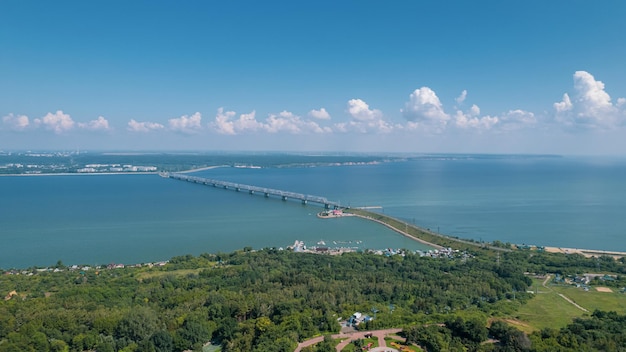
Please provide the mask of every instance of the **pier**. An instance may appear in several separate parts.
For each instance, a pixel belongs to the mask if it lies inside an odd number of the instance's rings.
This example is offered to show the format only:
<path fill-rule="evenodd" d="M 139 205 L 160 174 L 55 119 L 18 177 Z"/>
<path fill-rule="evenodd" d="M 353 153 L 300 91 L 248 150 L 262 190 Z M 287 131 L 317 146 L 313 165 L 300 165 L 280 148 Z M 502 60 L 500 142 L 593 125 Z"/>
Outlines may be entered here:
<path fill-rule="evenodd" d="M 327 200 L 325 197 L 304 194 L 269 188 L 261 187 L 230 182 L 194 176 L 185 175 L 180 173 L 160 173 L 162 177 L 199 184 L 220 188 L 234 190 L 238 192 L 247 192 L 250 194 L 261 194 L 267 197 L 278 197 L 284 201 L 291 199 L 300 201 L 302 204 L 315 203 L 322 205 L 327 209 L 336 208 L 340 207 L 340 203 Z"/>

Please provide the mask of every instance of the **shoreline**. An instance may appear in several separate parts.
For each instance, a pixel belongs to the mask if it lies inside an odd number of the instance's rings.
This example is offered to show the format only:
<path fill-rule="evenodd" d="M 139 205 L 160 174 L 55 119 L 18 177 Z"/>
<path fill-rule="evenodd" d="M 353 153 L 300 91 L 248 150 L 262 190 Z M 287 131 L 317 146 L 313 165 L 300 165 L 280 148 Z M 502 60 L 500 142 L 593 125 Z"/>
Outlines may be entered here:
<path fill-rule="evenodd" d="M 560 247 L 551 247 L 547 246 L 543 248 L 547 252 L 552 253 L 575 254 L 579 254 L 584 256 L 588 258 L 598 256 L 604 256 L 602 255 L 611 256 L 617 258 L 626 257 L 626 252 L 614 251 L 601 250 L 587 249 L 576 248 Z"/>
<path fill-rule="evenodd" d="M 106 175 L 158 175 L 160 172 L 141 172 L 103 172 L 67 173 L 69 172 L 61 173 L 44 173 L 22 174 L 0 174 L 0 177 L 21 177 L 54 176 L 83 176 Z"/>
<path fill-rule="evenodd" d="M 596 249 L 588 249 L 564 247 L 544 246 L 544 250 L 549 253 L 576 254 L 580 254 L 587 258 L 590 258 L 598 256 L 610 256 L 617 259 L 626 257 L 626 252 L 602 250 Z M 446 247 L 429 242 L 399 229 L 385 222 L 372 217 L 353 213 L 344 213 L 344 216 L 356 216 L 361 218 L 379 223 L 408 238 L 437 249 L 443 249 Z M 472 243 L 467 240 L 452 238 L 446 238 L 456 242 L 477 245 L 482 245 L 477 243 Z M 488 248 L 501 251 L 503 250 L 510 251 L 513 249 L 508 249 L 489 246 Z M 414 225 L 408 225 L 419 230 L 430 233 L 431 232 Z M 331 216 L 335 218 L 342 216 Z M 319 217 L 322 218 L 330 218 L 328 217 Z M 439 234 L 437 236 L 445 236 Z"/>
<path fill-rule="evenodd" d="M 131 171 L 125 172 L 71 172 L 49 173 L 33 173 L 11 174 L 0 174 L 0 177 L 20 177 L 43 176 L 82 176 L 105 175 L 158 175 L 164 171 Z M 215 168 L 226 167 L 225 165 L 218 165 L 214 166 L 210 166 L 199 168 L 180 171 L 172 172 L 167 171 L 170 173 L 190 173 L 213 169 Z"/>

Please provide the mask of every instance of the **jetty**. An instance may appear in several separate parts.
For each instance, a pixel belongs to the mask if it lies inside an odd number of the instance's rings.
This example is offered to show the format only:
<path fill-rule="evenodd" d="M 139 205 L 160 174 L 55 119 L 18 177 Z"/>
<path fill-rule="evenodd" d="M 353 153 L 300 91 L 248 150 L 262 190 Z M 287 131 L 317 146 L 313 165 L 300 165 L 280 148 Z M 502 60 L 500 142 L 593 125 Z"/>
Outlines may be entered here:
<path fill-rule="evenodd" d="M 165 172 L 160 174 L 161 177 L 204 185 L 219 188 L 233 190 L 239 192 L 247 192 L 250 194 L 261 194 L 267 197 L 277 197 L 285 201 L 289 199 L 300 201 L 303 204 L 314 203 L 323 205 L 325 209 L 336 209 L 340 208 L 339 202 L 329 201 L 326 197 L 305 194 L 270 188 L 256 186 L 237 183 L 213 179 L 188 175 L 180 173 L 169 173 Z"/>

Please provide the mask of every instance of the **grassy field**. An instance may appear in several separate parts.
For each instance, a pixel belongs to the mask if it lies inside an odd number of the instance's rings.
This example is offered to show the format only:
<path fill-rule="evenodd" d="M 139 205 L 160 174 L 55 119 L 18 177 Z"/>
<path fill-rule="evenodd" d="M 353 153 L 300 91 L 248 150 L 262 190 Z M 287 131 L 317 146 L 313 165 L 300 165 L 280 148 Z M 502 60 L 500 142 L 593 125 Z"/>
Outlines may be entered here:
<path fill-rule="evenodd" d="M 615 292 L 598 292 L 594 286 L 588 291 L 568 285 L 555 285 L 548 283 L 543 287 L 543 280 L 534 280 L 533 291 L 537 288 L 538 294 L 526 304 L 521 306 L 514 317 L 520 322 L 508 321 L 519 329 L 528 332 L 545 328 L 559 328 L 569 324 L 574 318 L 592 314 L 594 310 L 615 311 L 621 314 L 626 314 L 626 294 Z M 560 293 L 589 312 L 585 312 L 559 295 Z"/>
<path fill-rule="evenodd" d="M 365 347 L 366 346 L 371 343 L 372 343 L 372 347 L 378 347 L 378 339 L 376 338 L 365 338 L 367 339 L 363 339 L 364 343 Z M 342 352 L 348 352 L 357 351 L 356 346 L 355 348 L 354 344 L 351 343 L 342 349 Z"/>
<path fill-rule="evenodd" d="M 423 351 L 420 347 L 414 346 L 405 345 L 397 340 L 389 337 L 385 337 L 385 339 L 387 346 L 390 346 L 395 348 L 398 349 L 404 348 L 405 352 L 406 351 L 418 352 Z"/>

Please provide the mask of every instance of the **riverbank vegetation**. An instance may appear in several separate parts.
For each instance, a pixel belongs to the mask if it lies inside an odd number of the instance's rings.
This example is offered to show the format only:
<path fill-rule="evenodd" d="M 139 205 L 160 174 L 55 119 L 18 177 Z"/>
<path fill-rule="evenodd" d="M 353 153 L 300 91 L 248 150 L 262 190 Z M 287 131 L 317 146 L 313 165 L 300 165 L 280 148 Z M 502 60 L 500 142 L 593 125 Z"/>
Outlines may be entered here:
<path fill-rule="evenodd" d="M 209 341 L 227 351 L 293 351 L 298 342 L 314 336 L 339 332 L 340 323 L 359 310 L 375 318 L 358 329 L 404 328 L 407 339 L 433 350 L 453 350 L 462 346 L 471 350 L 552 350 L 548 346 L 561 346 L 563 350 L 584 346 L 591 350 L 612 347 L 607 341 L 619 333 L 625 333 L 626 318 L 616 313 L 595 312 L 592 298 L 577 321 L 562 322 L 561 330 L 531 325 L 530 313 L 519 313 L 542 297 L 550 284 L 523 273 L 582 273 L 591 268 L 616 274 L 612 285 L 622 284 L 624 262 L 602 259 L 589 259 L 581 256 L 520 251 L 500 253 L 497 258 L 476 253 L 475 257 L 450 259 L 422 257 L 412 254 L 404 256 L 386 256 L 367 253 L 348 253 L 337 256 L 298 253 L 268 249 L 258 251 L 246 250 L 232 253 L 174 257 L 163 267 L 132 267 L 113 269 L 70 270 L 59 263 L 57 272 L 30 270 L 0 276 L 0 288 L 7 297 L 0 302 L 0 351 L 173 351 L 198 350 Z M 611 299 L 620 301 L 602 307 L 621 307 L 626 296 L 616 291 Z M 485 344 L 486 336 L 496 337 L 497 342 Z M 611 326 L 599 336 L 598 325 Z M 550 315 L 549 309 L 542 305 L 542 314 Z M 618 347 L 625 348 L 620 339 L 614 340 Z M 564 298 L 560 304 L 571 305 Z M 524 324 L 529 326 L 525 329 L 517 329 Z"/>

